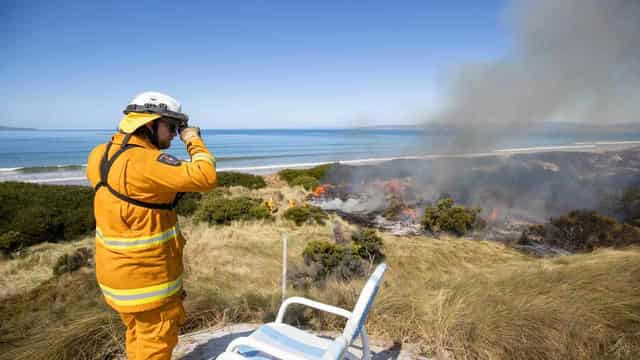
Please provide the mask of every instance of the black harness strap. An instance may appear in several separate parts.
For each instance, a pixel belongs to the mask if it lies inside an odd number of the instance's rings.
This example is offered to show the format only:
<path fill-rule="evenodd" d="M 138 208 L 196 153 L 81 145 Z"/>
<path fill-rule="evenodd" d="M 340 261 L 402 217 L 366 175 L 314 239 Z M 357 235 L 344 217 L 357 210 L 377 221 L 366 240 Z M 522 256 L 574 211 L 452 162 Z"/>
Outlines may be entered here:
<path fill-rule="evenodd" d="M 118 192 L 110 186 L 107 180 L 109 171 L 117 158 L 125 151 L 134 147 L 140 147 L 137 145 L 128 143 L 131 134 L 127 134 L 125 137 L 120 149 L 119 148 L 109 160 L 108 154 L 112 145 L 111 141 L 108 144 L 105 153 L 101 161 L 100 168 L 100 180 L 93 190 L 97 192 L 103 185 L 117 198 L 121 200 L 132 204 L 138 206 L 152 209 L 171 210 L 175 209 L 179 201 L 185 193 L 178 193 L 171 204 L 161 204 L 144 202 L 127 196 Z"/>

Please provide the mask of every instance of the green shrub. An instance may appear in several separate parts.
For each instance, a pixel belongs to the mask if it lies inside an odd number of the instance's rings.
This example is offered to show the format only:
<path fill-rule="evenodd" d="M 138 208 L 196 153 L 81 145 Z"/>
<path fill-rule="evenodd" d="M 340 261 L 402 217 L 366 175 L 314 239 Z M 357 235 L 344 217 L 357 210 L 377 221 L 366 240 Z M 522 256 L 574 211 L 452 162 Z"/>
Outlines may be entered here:
<path fill-rule="evenodd" d="M 249 211 L 249 218 L 254 219 L 270 219 L 271 217 L 271 213 L 268 208 L 261 203 L 260 202 L 259 206 L 255 206 L 250 208 Z"/>
<path fill-rule="evenodd" d="M 53 268 L 53 274 L 57 276 L 65 273 L 72 272 L 84 266 L 90 266 L 92 263 L 92 253 L 90 249 L 86 248 L 78 248 L 74 253 L 70 254 L 64 254 L 58 258 Z"/>
<path fill-rule="evenodd" d="M 180 200 L 176 209 L 177 214 L 184 216 L 190 216 L 194 213 L 198 206 L 199 201 L 202 197 L 202 193 L 185 193 Z"/>
<path fill-rule="evenodd" d="M 428 206 L 425 210 L 421 223 L 424 228 L 436 234 L 441 231 L 450 232 L 455 234 L 461 236 L 479 225 L 479 214 L 481 210 L 477 208 L 467 208 L 461 205 L 455 205 L 451 198 L 445 198 L 437 201 L 436 206 Z"/>
<path fill-rule="evenodd" d="M 314 178 L 320 182 L 326 173 L 334 164 L 324 164 L 307 169 L 284 169 L 278 172 L 279 177 L 285 181 L 291 186 L 294 186 L 293 181 L 297 178 L 303 176 L 309 176 Z"/>
<path fill-rule="evenodd" d="M 315 282 L 323 281 L 327 276 L 333 275 L 340 280 L 347 280 L 364 275 L 365 263 L 354 249 L 353 245 L 351 247 L 324 241 L 310 241 L 305 247 L 303 251 L 303 257 L 306 268 L 296 271 L 293 276 L 299 281 L 303 279 L 310 279 Z M 307 280 L 303 282 L 305 287 L 309 285 Z"/>
<path fill-rule="evenodd" d="M 219 192 L 212 192 L 204 195 L 194 215 L 195 220 L 201 222 L 207 222 L 212 225 L 223 225 L 231 223 L 232 221 L 245 220 L 270 219 L 271 216 L 268 210 L 262 204 L 261 200 L 251 198 L 243 196 L 232 198 L 228 198 L 221 196 Z"/>
<path fill-rule="evenodd" d="M 322 271 L 321 276 L 325 276 L 341 263 L 345 254 L 345 247 L 342 245 L 332 243 L 325 241 L 314 240 L 307 243 L 303 251 L 303 257 L 306 265 L 317 264 L 321 265 Z"/>
<path fill-rule="evenodd" d="M 354 252 L 362 259 L 376 263 L 381 261 L 386 257 L 382 251 L 383 249 L 383 239 L 372 229 L 363 229 L 353 233 L 352 232 L 351 239 L 354 243 L 353 248 Z"/>
<path fill-rule="evenodd" d="M 563 249 L 573 252 L 589 252 L 601 247 L 621 247 L 640 243 L 640 229 L 628 224 L 621 224 L 613 219 L 599 214 L 591 210 L 574 210 L 560 217 L 550 219 L 549 223 L 542 225 L 534 225 L 525 230 L 518 243 L 523 245 L 542 244 Z"/>
<path fill-rule="evenodd" d="M 236 172 L 217 172 L 217 185 L 221 187 L 241 186 L 250 189 L 260 189 L 266 187 L 266 184 L 263 177 L 256 175 L 242 173 Z"/>
<path fill-rule="evenodd" d="M 91 188 L 83 186 L 59 186 L 12 182 L 0 183 L 0 248 L 4 251 L 13 251 L 19 248 L 43 242 L 55 242 L 72 240 L 92 232 L 95 228 L 92 205 L 93 201 L 93 192 Z"/>
<path fill-rule="evenodd" d="M 298 226 L 308 222 L 316 222 L 317 224 L 324 225 L 326 220 L 328 219 L 328 215 L 319 207 L 311 205 L 305 205 L 303 206 L 298 206 L 292 207 L 288 209 L 284 212 L 284 218 L 292 221 Z"/>
<path fill-rule="evenodd" d="M 340 280 L 346 280 L 364 276 L 367 262 L 378 262 L 384 259 L 382 238 L 378 236 L 374 230 L 365 229 L 352 233 L 352 243 L 348 245 L 315 240 L 307 243 L 303 251 L 303 256 L 305 268 L 295 269 L 290 277 L 293 281 L 294 286 L 306 288 L 313 282 L 320 282 L 330 275 Z"/>
<path fill-rule="evenodd" d="M 305 189 L 309 191 L 313 190 L 319 185 L 319 181 L 315 178 L 310 176 L 304 175 L 302 176 L 297 177 L 289 184 L 292 186 L 301 186 Z"/>

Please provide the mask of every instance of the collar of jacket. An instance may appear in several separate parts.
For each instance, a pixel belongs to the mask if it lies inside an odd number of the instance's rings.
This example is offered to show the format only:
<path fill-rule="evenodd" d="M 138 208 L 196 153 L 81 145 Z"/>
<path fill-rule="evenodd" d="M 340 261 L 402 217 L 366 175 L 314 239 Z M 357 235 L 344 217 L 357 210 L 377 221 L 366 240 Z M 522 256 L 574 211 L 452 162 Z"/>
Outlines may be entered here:
<path fill-rule="evenodd" d="M 136 135 L 132 135 L 127 143 L 140 146 L 144 148 L 157 149 L 153 144 L 144 137 Z M 113 135 L 111 141 L 114 144 L 122 145 L 123 141 L 126 134 L 122 133 L 118 133 Z"/>

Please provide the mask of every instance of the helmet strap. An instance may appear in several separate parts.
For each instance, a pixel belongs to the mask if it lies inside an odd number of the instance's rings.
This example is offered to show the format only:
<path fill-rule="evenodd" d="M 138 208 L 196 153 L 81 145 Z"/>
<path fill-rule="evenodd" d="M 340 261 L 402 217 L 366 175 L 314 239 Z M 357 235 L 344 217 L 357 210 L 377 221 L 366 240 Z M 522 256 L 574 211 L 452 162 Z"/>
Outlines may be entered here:
<path fill-rule="evenodd" d="M 151 143 L 158 148 L 160 148 L 158 134 L 158 121 L 156 120 L 154 120 L 152 126 L 152 131 L 150 139 Z"/>

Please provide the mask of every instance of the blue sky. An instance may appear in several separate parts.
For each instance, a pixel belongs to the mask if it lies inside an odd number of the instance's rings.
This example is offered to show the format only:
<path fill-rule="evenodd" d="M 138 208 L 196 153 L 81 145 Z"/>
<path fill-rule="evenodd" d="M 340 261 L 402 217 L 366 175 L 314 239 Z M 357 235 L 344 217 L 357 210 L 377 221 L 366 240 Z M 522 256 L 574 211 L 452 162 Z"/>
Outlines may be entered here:
<path fill-rule="evenodd" d="M 121 116 L 121 110 L 136 93 L 147 90 L 161 91 L 178 98 L 194 123 L 206 128 L 281 128 L 336 127 L 413 123 L 438 108 L 442 98 L 441 82 L 455 65 L 500 57 L 509 45 L 508 30 L 503 20 L 504 1 L 325 1 L 319 2 L 291 1 L 173 1 L 1 1 L 2 54 L 0 58 L 0 125 L 52 128 L 113 128 Z"/>

